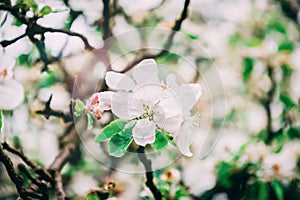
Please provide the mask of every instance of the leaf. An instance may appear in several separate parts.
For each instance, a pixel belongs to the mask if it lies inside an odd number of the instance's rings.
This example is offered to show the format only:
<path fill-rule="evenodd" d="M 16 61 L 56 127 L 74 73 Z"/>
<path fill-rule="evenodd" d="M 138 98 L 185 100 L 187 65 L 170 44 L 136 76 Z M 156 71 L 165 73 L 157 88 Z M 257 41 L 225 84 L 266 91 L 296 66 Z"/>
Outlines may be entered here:
<path fill-rule="evenodd" d="M 228 162 L 222 161 L 219 165 L 217 172 L 218 181 L 220 184 L 222 186 L 227 189 L 231 188 L 233 184 L 231 180 L 230 179 L 231 174 L 234 166 Z"/>
<path fill-rule="evenodd" d="M 88 124 L 87 125 L 87 130 L 91 130 L 93 128 L 94 122 L 92 115 L 89 113 L 87 113 Z"/>
<path fill-rule="evenodd" d="M 80 100 L 76 100 L 75 107 L 75 111 L 80 112 L 84 111 L 85 110 L 85 106 L 83 102 Z"/>
<path fill-rule="evenodd" d="M 16 18 L 14 18 L 13 25 L 17 26 L 18 27 L 19 27 L 24 24 L 21 22 Z"/>
<path fill-rule="evenodd" d="M 278 49 L 279 53 L 281 51 L 285 51 L 292 52 L 294 48 L 294 44 L 290 41 L 289 42 L 288 40 L 283 42 L 279 45 Z"/>
<path fill-rule="evenodd" d="M 97 194 L 91 193 L 87 195 L 86 200 L 101 200 L 98 196 Z"/>
<path fill-rule="evenodd" d="M 122 131 L 125 126 L 128 122 L 124 120 L 118 119 L 113 121 L 103 129 L 102 130 L 95 138 L 95 142 L 101 142 L 105 141 Z"/>
<path fill-rule="evenodd" d="M 40 13 L 42 17 L 46 15 L 51 13 L 52 11 L 51 7 L 47 6 L 44 6 L 40 11 Z"/>
<path fill-rule="evenodd" d="M 264 200 L 268 199 L 268 187 L 267 183 L 263 182 L 259 182 L 258 198 L 258 200 Z"/>
<path fill-rule="evenodd" d="M 272 185 L 276 196 L 278 200 L 284 200 L 284 189 L 280 182 L 278 180 L 274 179 L 272 182 Z"/>
<path fill-rule="evenodd" d="M 252 72 L 254 68 L 254 59 L 249 57 L 247 57 L 243 59 L 243 68 L 244 66 L 243 75 L 243 79 L 246 83 L 248 81 Z"/>
<path fill-rule="evenodd" d="M 291 98 L 291 97 L 284 93 L 281 93 L 279 98 L 282 103 L 288 108 L 292 108 L 296 106 L 296 105 Z"/>
<path fill-rule="evenodd" d="M 260 39 L 256 38 L 251 38 L 251 39 L 246 41 L 246 46 L 251 47 L 256 47 L 261 45 L 262 43 L 262 41 Z"/>
<path fill-rule="evenodd" d="M 119 133 L 114 135 L 109 142 L 109 154 L 112 156 L 117 157 L 121 157 L 125 154 L 127 149 L 133 140 L 133 139 L 132 135 L 125 132 L 121 132 Z"/>
<path fill-rule="evenodd" d="M 152 144 L 153 148 L 159 151 L 166 147 L 168 144 L 168 139 L 164 136 L 162 132 L 158 131 L 156 133 L 156 138 L 154 143 Z"/>

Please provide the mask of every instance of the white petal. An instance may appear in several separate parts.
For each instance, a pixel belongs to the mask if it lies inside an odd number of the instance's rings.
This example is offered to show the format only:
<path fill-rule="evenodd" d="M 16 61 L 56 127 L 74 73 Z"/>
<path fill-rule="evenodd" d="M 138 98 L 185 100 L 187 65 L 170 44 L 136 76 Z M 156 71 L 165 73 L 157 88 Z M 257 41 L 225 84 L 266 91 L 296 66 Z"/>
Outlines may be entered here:
<path fill-rule="evenodd" d="M 141 61 L 134 69 L 133 73 L 133 77 L 137 84 L 139 85 L 147 83 L 158 83 L 159 81 L 158 76 L 158 72 L 157 65 L 154 59 L 148 59 Z"/>
<path fill-rule="evenodd" d="M 111 88 L 115 90 L 122 90 L 129 91 L 134 89 L 136 85 L 134 81 L 128 76 L 124 74 L 113 72 L 107 72 L 106 75 L 105 80 L 107 85 Z"/>
<path fill-rule="evenodd" d="M 99 95 L 99 109 L 103 111 L 106 110 L 110 110 L 112 105 L 112 99 L 114 92 L 108 91 L 104 91 L 106 92 L 100 92 Z"/>
<path fill-rule="evenodd" d="M 198 84 L 181 84 L 179 90 L 179 97 L 181 101 L 182 111 L 183 109 L 184 114 L 187 114 L 191 110 L 198 100 L 201 95 L 201 86 Z"/>
<path fill-rule="evenodd" d="M 124 92 L 120 91 L 121 92 L 117 92 L 113 93 L 112 100 L 111 109 L 114 115 L 116 115 L 118 118 L 126 120 L 130 120 L 140 116 L 143 112 L 143 109 L 142 104 L 137 104 L 140 102 L 133 101 L 132 96 L 131 98 L 131 93 Z"/>
<path fill-rule="evenodd" d="M 155 133 L 156 135 L 155 128 L 156 130 L 155 123 L 152 121 L 147 120 L 149 119 L 141 119 L 140 121 L 139 119 L 132 131 L 133 136 L 135 143 L 142 146 L 146 146 L 146 144 L 150 144 L 154 143 L 155 139 Z"/>
<path fill-rule="evenodd" d="M 197 123 L 196 123 L 192 121 L 185 121 L 182 125 L 180 129 L 180 130 L 175 137 L 175 141 L 177 146 L 182 154 L 189 157 L 193 155 L 193 154 L 190 150 L 190 148 L 189 148 L 193 141 L 197 128 Z"/>
<path fill-rule="evenodd" d="M 166 81 L 167 86 L 175 93 L 177 94 L 179 91 L 179 86 L 177 82 L 176 83 L 176 78 L 174 74 L 171 74 L 167 76 Z"/>
<path fill-rule="evenodd" d="M 11 110 L 15 108 L 21 104 L 23 102 L 24 98 L 24 90 L 22 85 L 18 82 L 12 79 L 8 79 L 3 81 L 0 83 L 0 109 L 7 110 Z"/>
<path fill-rule="evenodd" d="M 152 83 L 154 84 L 150 84 L 142 85 L 142 86 L 135 89 L 133 93 L 133 98 L 137 100 L 143 102 L 141 103 L 147 104 L 149 105 L 153 103 L 157 103 L 162 97 L 162 85 L 157 83 Z"/>

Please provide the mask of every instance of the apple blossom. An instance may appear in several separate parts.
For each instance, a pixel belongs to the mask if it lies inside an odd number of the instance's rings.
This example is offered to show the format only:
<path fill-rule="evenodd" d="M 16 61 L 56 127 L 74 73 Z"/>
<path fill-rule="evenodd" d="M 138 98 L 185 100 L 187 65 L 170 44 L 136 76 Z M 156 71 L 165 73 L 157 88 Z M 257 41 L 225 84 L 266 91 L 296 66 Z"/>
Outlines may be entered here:
<path fill-rule="evenodd" d="M 116 92 L 112 92 L 111 105 L 112 113 L 122 120 L 136 120 L 136 123 L 132 130 L 132 135 L 135 142 L 139 145 L 144 146 L 147 144 L 152 144 L 155 140 L 156 130 L 163 130 L 175 137 L 175 141 L 181 153 L 187 156 L 191 156 L 192 154 L 189 149 L 193 138 L 193 134 L 196 130 L 197 126 L 197 116 L 191 116 L 190 111 L 196 103 L 201 95 L 201 86 L 198 84 L 183 84 L 179 86 L 176 82 L 174 75 L 170 75 L 167 79 L 167 84 L 159 81 L 157 63 L 152 59 L 146 59 L 139 63 L 133 70 L 132 79 L 129 75 L 113 72 L 108 72 L 105 79 L 108 86 Z"/>
<path fill-rule="evenodd" d="M 14 64 L 14 59 L 2 54 L 3 55 L 0 55 L 1 59 L 0 64 L 0 109 L 7 110 L 11 110 L 15 108 L 21 104 L 23 102 L 24 98 L 24 91 L 23 87 L 20 83 L 13 79 L 13 71 L 12 71 Z"/>

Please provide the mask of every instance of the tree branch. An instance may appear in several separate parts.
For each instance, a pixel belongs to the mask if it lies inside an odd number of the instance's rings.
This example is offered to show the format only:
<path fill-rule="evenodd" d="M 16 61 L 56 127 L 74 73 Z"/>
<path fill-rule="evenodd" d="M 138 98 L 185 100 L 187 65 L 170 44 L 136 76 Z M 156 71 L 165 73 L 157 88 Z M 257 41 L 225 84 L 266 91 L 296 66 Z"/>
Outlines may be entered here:
<path fill-rule="evenodd" d="M 4 40 L 0 42 L 0 45 L 5 48 L 6 47 L 16 42 L 26 36 L 26 33 L 23 34 L 11 40 Z"/>
<path fill-rule="evenodd" d="M 145 152 L 145 147 L 141 146 L 139 146 L 137 150 L 139 160 L 141 161 L 144 166 L 146 175 L 146 183 L 145 183 L 148 188 L 149 188 L 153 195 L 156 200 L 160 200 L 162 199 L 162 195 L 160 191 L 157 188 L 153 181 L 154 175 L 153 177 L 153 172 L 151 164 L 151 160 L 147 159 Z"/>
<path fill-rule="evenodd" d="M 64 122 L 70 122 L 74 119 L 73 118 L 71 115 L 67 115 L 61 111 L 52 110 L 50 106 L 52 99 L 53 95 L 51 95 L 48 100 L 45 104 L 45 108 L 42 110 L 36 111 L 37 114 L 44 115 L 46 119 L 49 119 L 50 116 L 54 116 L 60 118 L 62 118 Z"/>
<path fill-rule="evenodd" d="M 163 56 L 168 52 L 172 45 L 176 32 L 180 30 L 183 22 L 187 17 L 188 13 L 188 9 L 190 2 L 190 0 L 185 0 L 184 6 L 180 16 L 179 19 L 176 20 L 174 25 L 172 29 L 164 46 L 163 50 L 156 54 L 144 53 L 136 58 L 135 60 L 128 65 L 125 69 L 120 72 L 123 73 L 124 73 L 128 71 L 141 61 L 145 59 L 162 57 Z"/>

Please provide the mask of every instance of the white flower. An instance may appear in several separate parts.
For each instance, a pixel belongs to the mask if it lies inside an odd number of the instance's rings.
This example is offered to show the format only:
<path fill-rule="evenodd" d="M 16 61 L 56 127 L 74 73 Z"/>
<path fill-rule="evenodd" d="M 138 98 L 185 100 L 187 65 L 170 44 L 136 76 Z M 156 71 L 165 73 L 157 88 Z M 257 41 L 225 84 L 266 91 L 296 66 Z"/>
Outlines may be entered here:
<path fill-rule="evenodd" d="M 133 137 L 136 143 L 143 146 L 153 143 L 155 140 L 156 129 L 158 128 L 171 133 L 175 138 L 175 140 L 180 151 L 187 156 L 191 156 L 192 154 L 189 150 L 197 124 L 194 117 L 190 116 L 190 111 L 198 100 L 201 94 L 201 88 L 199 84 L 183 84 L 179 86 L 175 81 L 175 77 L 171 75 L 167 80 L 167 85 L 159 81 L 157 65 L 153 59 L 147 59 L 139 63 L 133 70 L 133 78 L 130 77 L 124 74 L 113 72 L 108 72 L 105 79 L 108 86 L 116 91 L 113 95 L 111 105 L 112 112 L 121 119 L 128 120 L 137 120 L 136 124 L 132 131 Z"/>
<path fill-rule="evenodd" d="M 169 87 L 176 93 L 180 100 L 183 116 L 183 121 L 180 128 L 176 131 L 172 133 L 175 137 L 175 140 L 177 145 L 179 149 L 183 154 L 187 156 L 191 156 L 193 155 L 189 148 L 193 141 L 194 135 L 195 134 L 198 127 L 198 115 L 191 116 L 190 110 L 192 109 L 199 99 L 202 93 L 201 85 L 197 84 L 184 84 L 178 85 L 175 80 L 175 76 L 172 74 L 167 77 L 167 86 Z"/>
<path fill-rule="evenodd" d="M 0 109 L 7 110 L 11 110 L 17 107 L 18 106 L 23 102 L 24 98 L 24 91 L 23 87 L 20 83 L 13 79 L 13 75 L 12 70 L 15 61 L 11 58 L 2 54 L 0 54 Z"/>

